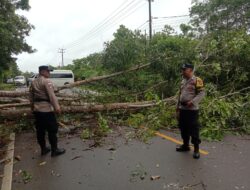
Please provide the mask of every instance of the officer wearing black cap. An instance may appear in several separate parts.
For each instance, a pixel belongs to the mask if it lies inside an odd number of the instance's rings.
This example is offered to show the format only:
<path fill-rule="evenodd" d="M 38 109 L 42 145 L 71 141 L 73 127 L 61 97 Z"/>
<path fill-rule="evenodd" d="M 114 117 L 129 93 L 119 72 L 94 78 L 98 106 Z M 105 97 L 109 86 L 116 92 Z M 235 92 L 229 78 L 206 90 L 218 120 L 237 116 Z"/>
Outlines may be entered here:
<path fill-rule="evenodd" d="M 34 114 L 35 118 L 35 122 L 37 134 L 37 139 L 41 149 L 41 155 L 45 155 L 51 151 L 51 156 L 57 156 L 65 153 L 65 149 L 59 149 L 57 146 L 57 136 L 58 126 L 56 118 L 55 113 L 61 113 L 61 109 L 57 99 L 55 95 L 53 86 L 52 82 L 47 78 L 49 78 L 51 69 L 47 66 L 39 66 L 39 74 L 37 78 L 32 82 L 30 89 L 30 96 L 31 108 Z M 51 149 L 46 146 L 46 142 L 45 137 L 46 131 L 48 132 L 48 136 L 51 147 Z"/>
<path fill-rule="evenodd" d="M 203 80 L 198 77 L 194 76 L 194 65 L 186 63 L 181 66 L 182 71 L 183 81 L 182 79 L 179 95 L 177 107 L 177 114 L 179 122 L 179 126 L 181 131 L 181 135 L 183 140 L 183 145 L 176 148 L 176 151 L 181 152 L 189 151 L 190 149 L 189 145 L 190 137 L 192 138 L 192 144 L 194 144 L 194 149 L 193 158 L 198 159 L 200 158 L 199 149 L 199 145 L 201 141 L 199 137 L 199 132 L 200 126 L 198 120 L 199 108 L 199 104 L 202 99 L 205 95 Z"/>

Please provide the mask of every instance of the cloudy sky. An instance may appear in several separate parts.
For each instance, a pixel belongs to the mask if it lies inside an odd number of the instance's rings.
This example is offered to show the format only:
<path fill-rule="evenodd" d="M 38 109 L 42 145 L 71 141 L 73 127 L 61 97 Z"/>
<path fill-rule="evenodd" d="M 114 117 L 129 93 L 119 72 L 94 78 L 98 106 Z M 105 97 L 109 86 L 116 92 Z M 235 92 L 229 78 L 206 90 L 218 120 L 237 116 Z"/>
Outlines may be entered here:
<path fill-rule="evenodd" d="M 38 65 L 49 65 L 58 66 L 61 62 L 61 56 L 58 52 L 59 47 L 65 49 L 64 59 L 65 65 L 72 63 L 72 60 L 83 57 L 91 53 L 102 51 L 104 42 L 112 39 L 112 35 L 122 23 L 131 30 L 138 29 L 148 32 L 148 0 L 142 0 L 73 0 L 69 1 L 63 0 L 45 0 L 41 1 L 35 0 L 30 0 L 31 9 L 27 12 L 19 13 L 26 16 L 30 22 L 36 27 L 27 38 L 27 42 L 37 50 L 37 53 L 29 54 L 24 53 L 18 56 L 18 66 L 23 71 L 37 71 Z M 188 15 L 191 4 L 191 0 L 155 0 L 152 3 L 152 16 L 159 18 L 153 20 L 153 31 L 158 32 L 166 23 L 176 28 L 182 23 L 187 23 L 189 19 L 188 16 L 169 18 L 160 18 L 183 15 Z"/>

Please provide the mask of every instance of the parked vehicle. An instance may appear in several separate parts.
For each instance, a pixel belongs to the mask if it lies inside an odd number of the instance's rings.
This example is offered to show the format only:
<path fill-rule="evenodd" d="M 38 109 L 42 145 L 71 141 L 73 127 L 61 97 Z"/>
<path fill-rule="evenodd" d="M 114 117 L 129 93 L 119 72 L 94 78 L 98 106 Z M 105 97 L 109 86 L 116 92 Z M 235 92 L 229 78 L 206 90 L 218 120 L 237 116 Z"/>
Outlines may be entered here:
<path fill-rule="evenodd" d="M 74 75 L 72 71 L 70 70 L 55 70 L 51 72 L 50 73 L 50 79 L 56 87 L 57 86 L 61 86 L 75 82 L 74 81 Z"/>
<path fill-rule="evenodd" d="M 14 83 L 17 85 L 26 85 L 26 78 L 23 76 L 16 76 L 14 79 Z"/>
<path fill-rule="evenodd" d="M 12 78 L 10 78 L 6 80 L 6 83 L 9 84 L 13 84 L 14 83 L 14 79 Z"/>
<path fill-rule="evenodd" d="M 29 87 L 30 86 L 32 81 L 36 78 L 38 74 L 33 74 L 32 76 L 27 79 L 27 83 Z"/>
<path fill-rule="evenodd" d="M 74 75 L 72 71 L 70 70 L 54 70 L 50 72 L 50 79 L 54 85 L 58 87 L 61 86 L 75 82 L 74 81 Z M 39 75 L 37 74 L 32 75 L 29 79 L 28 77 L 28 80 L 29 86 L 33 80 Z"/>

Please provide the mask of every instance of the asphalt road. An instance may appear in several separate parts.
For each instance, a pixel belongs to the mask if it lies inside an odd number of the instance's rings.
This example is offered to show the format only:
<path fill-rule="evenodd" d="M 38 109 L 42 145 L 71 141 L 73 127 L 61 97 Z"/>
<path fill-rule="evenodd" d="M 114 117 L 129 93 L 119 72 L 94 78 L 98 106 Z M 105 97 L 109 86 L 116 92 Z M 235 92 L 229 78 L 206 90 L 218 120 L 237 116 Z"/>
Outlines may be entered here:
<path fill-rule="evenodd" d="M 60 157 L 52 158 L 48 155 L 44 157 L 39 156 L 39 151 L 34 134 L 29 133 L 17 135 L 15 147 L 15 155 L 21 159 L 14 164 L 13 183 L 13 190 L 72 190 L 80 190 L 84 189 L 89 190 L 109 190 L 113 189 L 126 190 L 152 190 L 156 189 L 179 190 L 185 189 L 200 190 L 219 190 L 250 189 L 250 156 L 249 149 L 250 145 L 249 136 L 242 137 L 232 136 L 226 137 L 223 142 L 202 143 L 202 148 L 210 153 L 206 156 L 202 156 L 200 160 L 194 160 L 192 157 L 192 152 L 186 153 L 179 153 L 175 152 L 175 144 L 159 137 L 155 137 L 147 144 L 135 140 L 129 141 L 122 135 L 115 135 L 115 138 L 107 138 L 105 144 L 101 147 L 93 148 L 89 148 L 90 142 L 84 142 L 78 137 L 73 137 L 69 138 L 65 137 L 60 139 L 60 145 L 67 149 L 66 154 Z M 161 132 L 176 138 L 180 136 L 168 132 L 163 131 Z M 160 179 L 150 180 L 150 176 L 160 176 Z M 30 178 L 27 183 L 22 182 L 24 177 Z M 21 175 L 21 171 L 25 171 L 26 175 Z"/>

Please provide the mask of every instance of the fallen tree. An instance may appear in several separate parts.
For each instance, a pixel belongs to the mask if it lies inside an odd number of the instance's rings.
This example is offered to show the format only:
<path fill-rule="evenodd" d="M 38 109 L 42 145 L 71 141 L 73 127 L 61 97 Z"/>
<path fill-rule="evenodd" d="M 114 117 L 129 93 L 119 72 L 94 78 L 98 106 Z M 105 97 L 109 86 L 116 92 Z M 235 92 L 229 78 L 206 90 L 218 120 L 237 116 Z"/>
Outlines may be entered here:
<path fill-rule="evenodd" d="M 63 89 L 70 88 L 82 85 L 93 82 L 106 79 L 118 76 L 124 74 L 134 71 L 136 71 L 147 67 L 151 64 L 143 64 L 145 65 L 140 65 L 129 69 L 127 70 L 114 73 L 113 73 L 109 75 L 100 76 L 94 77 L 84 80 L 75 82 L 75 83 L 68 84 L 61 87 L 58 87 L 58 91 L 62 90 Z"/>
<path fill-rule="evenodd" d="M 28 96 L 29 92 L 27 91 L 17 92 L 19 91 L 0 91 L 0 97 L 17 97 Z"/>
<path fill-rule="evenodd" d="M 0 109 L 6 108 L 21 107 L 25 106 L 29 106 L 31 104 L 29 102 L 25 102 L 23 103 L 15 103 L 7 104 L 3 104 L 1 105 L 0 103 Z"/>
<path fill-rule="evenodd" d="M 3 103 L 21 103 L 26 102 L 29 100 L 27 98 L 23 98 L 9 97 L 1 97 L 0 102 Z"/>
<path fill-rule="evenodd" d="M 128 103 L 129 102 L 121 103 L 100 104 L 89 103 L 85 103 L 81 104 L 73 103 L 76 105 L 70 105 L 66 106 L 62 105 L 61 107 L 62 109 L 62 113 L 77 113 L 98 112 L 107 111 L 118 110 L 122 110 L 139 109 L 151 107 L 156 106 L 160 103 L 159 102 L 153 101 L 146 101 L 142 102 L 138 102 Z M 17 109 L 13 108 L 13 109 L 0 110 L 0 116 L 6 118 L 18 118 L 32 115 L 30 108 L 25 108 Z M 176 97 L 169 97 L 171 98 L 164 99 L 163 102 L 167 103 L 172 105 L 176 103 Z"/>
<path fill-rule="evenodd" d="M 26 100 L 19 103 L 14 103 L 0 104 L 0 109 L 6 108 L 21 107 L 28 106 L 30 105 L 30 101 L 28 99 L 24 99 Z M 72 98 L 62 97 L 58 97 L 59 102 L 61 103 L 66 102 L 70 102 L 79 101 L 79 98 Z"/>
<path fill-rule="evenodd" d="M 141 69 L 148 67 L 151 64 L 143 64 L 145 65 L 140 65 L 129 69 L 127 70 L 114 73 L 107 75 L 102 76 L 92 77 L 91 78 L 80 81 L 79 81 L 59 87 L 56 90 L 56 92 L 60 92 L 59 91 L 64 89 L 71 88 L 78 86 L 87 84 L 93 82 L 110 78 L 114 77 L 131 72 L 140 70 Z M 0 91 L 0 97 L 17 97 L 28 96 L 29 92 L 29 91 L 18 92 L 16 91 Z"/>

